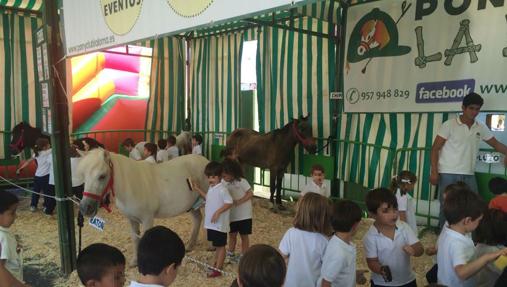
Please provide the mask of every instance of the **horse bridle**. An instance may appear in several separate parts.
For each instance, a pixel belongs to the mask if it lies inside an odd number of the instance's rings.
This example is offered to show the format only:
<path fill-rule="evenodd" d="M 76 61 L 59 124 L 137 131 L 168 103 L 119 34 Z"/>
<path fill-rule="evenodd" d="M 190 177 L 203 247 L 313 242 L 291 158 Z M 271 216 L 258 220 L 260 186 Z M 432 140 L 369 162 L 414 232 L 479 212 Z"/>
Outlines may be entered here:
<path fill-rule="evenodd" d="M 22 128 L 20 132 L 20 135 L 18 139 L 15 144 L 10 144 L 9 146 L 14 149 L 14 148 L 19 152 L 23 150 L 24 146 L 24 139 L 23 141 L 24 135 L 24 128 Z"/>
<path fill-rule="evenodd" d="M 114 187 L 114 174 L 113 165 L 111 161 L 109 161 L 110 172 L 110 176 L 109 180 L 107 184 L 100 195 L 95 194 L 87 192 L 83 192 L 83 198 L 86 197 L 98 202 L 100 205 L 100 207 L 106 209 L 106 211 L 111 212 L 111 208 L 108 204 L 104 204 L 104 199 L 110 192 L 113 196 L 115 196 Z"/>
<path fill-rule="evenodd" d="M 303 146 L 307 147 L 307 146 L 315 144 L 313 138 L 305 138 L 299 131 L 297 127 L 297 122 L 296 119 L 293 123 L 293 131 L 297 139 Z"/>

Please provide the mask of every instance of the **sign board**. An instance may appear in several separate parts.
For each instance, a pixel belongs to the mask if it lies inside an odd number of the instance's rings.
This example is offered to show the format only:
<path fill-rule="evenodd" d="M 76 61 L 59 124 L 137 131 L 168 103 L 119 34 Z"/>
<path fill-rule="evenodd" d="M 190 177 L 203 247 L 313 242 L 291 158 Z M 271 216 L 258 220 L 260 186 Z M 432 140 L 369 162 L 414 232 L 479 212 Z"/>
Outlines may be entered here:
<path fill-rule="evenodd" d="M 134 0 L 103 0 L 87 1 L 63 0 L 66 53 L 69 56 L 120 45 L 144 39 L 155 38 L 160 35 L 171 35 L 201 27 L 218 24 L 226 21 L 243 17 L 249 17 L 278 9 L 314 2 L 316 0 L 258 0 L 254 1 L 246 0 Z"/>
<path fill-rule="evenodd" d="M 424 0 L 391 1 L 384 0 L 352 6 L 348 9 L 345 46 L 344 91 L 346 112 L 431 112 L 460 111 L 463 97 L 473 91 L 483 96 L 485 100 L 482 110 L 507 110 L 507 82 L 505 76 L 507 69 L 507 23 L 505 15 L 507 1 L 472 1 Z"/>
<path fill-rule="evenodd" d="M 343 99 L 343 93 L 341 92 L 331 92 L 330 95 L 330 99 L 333 100 L 339 100 Z"/>
<path fill-rule="evenodd" d="M 499 163 L 503 162 L 504 158 L 504 157 L 501 153 L 495 152 L 486 152 L 480 151 L 477 156 L 477 161 L 485 163 L 490 163 L 488 164 L 495 163 Z"/>

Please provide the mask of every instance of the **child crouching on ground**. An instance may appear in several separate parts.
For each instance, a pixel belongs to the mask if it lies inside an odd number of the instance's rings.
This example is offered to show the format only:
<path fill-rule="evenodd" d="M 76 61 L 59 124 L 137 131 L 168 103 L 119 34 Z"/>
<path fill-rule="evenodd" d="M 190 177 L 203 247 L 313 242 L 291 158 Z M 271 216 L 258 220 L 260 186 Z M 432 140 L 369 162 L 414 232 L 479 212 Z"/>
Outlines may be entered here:
<path fill-rule="evenodd" d="M 208 177 L 209 189 L 207 193 L 203 192 L 197 183 L 193 182 L 194 190 L 197 192 L 206 200 L 205 209 L 205 218 L 204 227 L 207 231 L 207 235 L 208 241 L 212 241 L 212 246 L 216 248 L 215 253 L 215 261 L 213 267 L 220 270 L 223 268 L 226 252 L 225 247 L 227 243 L 227 234 L 230 230 L 230 224 L 229 219 L 230 209 L 233 205 L 233 200 L 222 180 L 222 166 L 219 162 L 211 161 L 205 168 L 205 175 Z M 212 278 L 221 276 L 220 272 L 216 270 L 209 270 L 208 277 Z"/>
<path fill-rule="evenodd" d="M 77 270 L 78 276 L 82 283 L 86 287 L 123 287 L 125 283 L 125 258 L 121 251 L 114 247 L 103 243 L 96 243 L 87 247 L 80 252 L 77 259 Z"/>

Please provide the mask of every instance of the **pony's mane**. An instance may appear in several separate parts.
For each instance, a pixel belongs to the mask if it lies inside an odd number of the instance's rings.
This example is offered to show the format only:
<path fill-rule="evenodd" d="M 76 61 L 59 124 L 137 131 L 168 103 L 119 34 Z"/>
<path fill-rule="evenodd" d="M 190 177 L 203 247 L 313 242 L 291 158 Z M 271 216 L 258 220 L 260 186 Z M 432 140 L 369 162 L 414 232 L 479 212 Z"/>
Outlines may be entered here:
<path fill-rule="evenodd" d="M 97 167 L 97 163 L 105 164 L 104 159 L 104 150 L 100 148 L 98 148 L 90 151 L 84 156 L 82 158 L 78 165 L 78 173 L 82 175 L 92 169 Z"/>

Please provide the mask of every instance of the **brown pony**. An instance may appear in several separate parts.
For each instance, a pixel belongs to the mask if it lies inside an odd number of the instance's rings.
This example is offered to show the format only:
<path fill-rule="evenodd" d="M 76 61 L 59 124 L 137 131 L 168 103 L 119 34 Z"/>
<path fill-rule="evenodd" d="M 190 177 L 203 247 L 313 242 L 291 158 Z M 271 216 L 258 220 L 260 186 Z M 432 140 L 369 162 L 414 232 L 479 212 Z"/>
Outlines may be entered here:
<path fill-rule="evenodd" d="M 309 153 L 316 153 L 316 147 L 315 141 L 312 135 L 312 128 L 308 119 L 309 115 L 298 119 L 294 119 L 282 128 L 274 130 L 264 135 L 250 129 L 241 128 L 234 130 L 232 134 L 228 137 L 225 149 L 222 152 L 222 156 L 238 160 L 242 164 L 246 164 L 270 170 L 270 201 L 279 208 L 283 209 L 281 197 L 281 189 L 284 173 L 294 153 L 294 147 L 300 142 Z M 276 187 L 276 205 L 274 196 Z"/>

